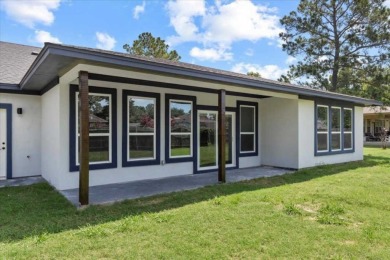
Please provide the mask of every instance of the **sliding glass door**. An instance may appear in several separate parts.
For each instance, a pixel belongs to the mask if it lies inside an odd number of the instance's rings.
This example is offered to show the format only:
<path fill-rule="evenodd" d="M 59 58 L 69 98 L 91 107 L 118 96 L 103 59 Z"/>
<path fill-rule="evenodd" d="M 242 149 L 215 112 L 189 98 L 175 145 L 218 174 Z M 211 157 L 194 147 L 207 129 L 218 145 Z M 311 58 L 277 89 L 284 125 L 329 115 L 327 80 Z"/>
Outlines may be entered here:
<path fill-rule="evenodd" d="M 198 170 L 200 171 L 204 170 L 217 169 L 218 165 L 218 112 L 216 111 L 198 110 Z M 226 166 L 235 166 L 235 112 L 226 112 L 226 121 L 225 125 L 226 129 L 226 147 L 225 145 L 226 153 Z"/>

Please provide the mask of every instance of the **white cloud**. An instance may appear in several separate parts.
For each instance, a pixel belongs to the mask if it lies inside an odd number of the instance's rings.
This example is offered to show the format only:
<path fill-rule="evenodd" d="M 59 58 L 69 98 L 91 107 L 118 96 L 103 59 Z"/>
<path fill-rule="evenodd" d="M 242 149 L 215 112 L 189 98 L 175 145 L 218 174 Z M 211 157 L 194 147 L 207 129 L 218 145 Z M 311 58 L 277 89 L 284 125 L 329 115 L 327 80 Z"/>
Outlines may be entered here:
<path fill-rule="evenodd" d="M 285 62 L 287 65 L 293 64 L 297 59 L 296 58 L 292 56 L 288 56 L 288 57 Z"/>
<path fill-rule="evenodd" d="M 253 56 L 254 54 L 254 50 L 250 48 L 249 48 L 245 51 L 245 55 L 249 56 Z"/>
<path fill-rule="evenodd" d="M 231 70 L 234 72 L 246 74 L 248 72 L 256 72 L 260 73 L 261 77 L 268 79 L 272 79 L 274 80 L 278 79 L 281 75 L 287 72 L 287 69 L 283 69 L 276 65 L 268 65 L 262 66 L 257 64 L 243 63 L 238 63 L 233 66 Z"/>
<path fill-rule="evenodd" d="M 207 41 L 218 42 L 229 44 L 235 41 L 245 40 L 256 41 L 263 38 L 272 39 L 276 39 L 281 31 L 279 24 L 279 17 L 274 14 L 275 10 L 261 5 L 256 5 L 250 1 L 239 1 L 237 0 L 226 5 L 220 4 L 216 6 L 216 13 L 209 13 L 204 17 L 202 26 L 207 30 L 204 36 Z"/>
<path fill-rule="evenodd" d="M 191 1 L 170 0 L 166 5 L 171 24 L 176 31 L 176 35 L 167 38 L 167 42 L 171 45 L 187 42 L 197 42 L 203 44 L 204 49 L 202 54 L 208 53 L 210 55 L 198 55 L 204 59 L 209 56 L 214 61 L 218 53 L 222 53 L 226 50 L 231 49 L 232 43 L 243 40 L 256 41 L 261 39 L 278 40 L 278 36 L 282 29 L 279 24 L 279 17 L 275 15 L 276 9 L 259 4 L 258 6 L 251 1 L 246 1 L 236 0 L 230 3 L 222 1 L 215 1 L 215 5 L 209 4 L 206 6 L 205 0 Z M 200 54 L 199 47 L 196 51 Z"/>
<path fill-rule="evenodd" d="M 22 0 L 18 1 L 12 0 L 2 0 L 0 3 L 1 7 L 9 17 L 17 22 L 22 24 L 30 28 L 34 28 L 35 24 L 51 25 L 55 18 L 53 12 L 54 10 L 58 9 L 61 0 Z"/>
<path fill-rule="evenodd" d="M 386 0 L 384 3 L 384 7 L 385 6 L 389 8 L 390 8 L 390 0 Z"/>
<path fill-rule="evenodd" d="M 146 4 L 144 0 L 142 4 L 143 5 L 139 5 L 135 6 L 134 10 L 133 11 L 133 18 L 135 19 L 139 19 L 140 14 L 144 13 L 145 12 L 145 8 Z"/>
<path fill-rule="evenodd" d="M 199 29 L 196 25 L 194 21 L 194 17 L 200 16 L 204 16 L 206 12 L 206 6 L 204 0 L 175 1 L 170 0 L 166 5 L 166 8 L 170 17 L 170 25 L 172 25 L 178 35 L 176 36 L 169 37 L 167 41 L 171 44 L 174 44 L 187 41 L 196 41 Z"/>
<path fill-rule="evenodd" d="M 193 47 L 190 52 L 190 56 L 191 56 L 200 60 L 209 60 L 213 61 L 230 60 L 232 59 L 233 54 L 227 50 L 219 49 L 207 48 L 201 49 L 197 47 Z"/>
<path fill-rule="evenodd" d="M 116 42 L 115 38 L 106 33 L 98 32 L 96 32 L 96 36 L 98 43 L 97 41 L 96 47 L 100 49 L 108 50 L 112 50 L 115 46 Z"/>
<path fill-rule="evenodd" d="M 59 38 L 52 36 L 49 32 L 41 30 L 36 30 L 35 33 L 34 41 L 39 43 L 44 44 L 45 42 L 58 43 L 62 43 L 59 39 Z"/>

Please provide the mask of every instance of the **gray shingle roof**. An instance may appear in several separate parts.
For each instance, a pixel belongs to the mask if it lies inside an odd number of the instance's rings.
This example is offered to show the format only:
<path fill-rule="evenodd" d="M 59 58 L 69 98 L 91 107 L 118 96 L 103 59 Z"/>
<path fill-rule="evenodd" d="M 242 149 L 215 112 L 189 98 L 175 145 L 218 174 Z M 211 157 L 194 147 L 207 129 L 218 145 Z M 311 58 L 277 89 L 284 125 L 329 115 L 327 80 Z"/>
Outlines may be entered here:
<path fill-rule="evenodd" d="M 0 41 L 0 83 L 7 84 L 19 84 L 21 80 L 37 56 L 30 53 L 34 52 L 39 52 L 42 48 L 36 47 L 23 45 Z"/>
<path fill-rule="evenodd" d="M 61 44 L 46 43 L 43 49 L 35 47 L 3 42 L 0 41 L 0 87 L 5 88 L 1 85 L 19 85 L 15 87 L 28 91 L 40 91 L 57 77 L 60 69 L 72 63 L 89 61 L 104 66 L 116 66 L 131 67 L 138 69 L 154 71 L 160 73 L 165 73 L 204 80 L 216 81 L 245 87 L 296 94 L 304 97 L 327 98 L 367 105 L 382 105 L 382 102 L 323 90 L 261 78 L 252 77 L 247 75 L 183 62 L 178 62 L 162 59 L 133 55 L 125 53 L 109 51 L 99 49 Z M 40 51 L 40 55 L 36 56 L 30 53 Z"/>
<path fill-rule="evenodd" d="M 247 79 L 274 84 L 282 85 L 296 88 L 313 89 L 307 86 L 306 86 L 287 83 L 274 80 L 266 79 L 267 78 L 249 76 L 245 74 L 224 70 L 208 67 L 193 64 L 179 61 L 174 61 L 165 59 L 135 55 L 127 53 L 118 52 L 99 49 L 79 46 L 63 44 L 56 44 L 50 43 L 51 45 L 55 45 L 62 46 L 75 49 L 89 51 L 97 53 L 107 54 L 115 56 L 129 58 L 142 61 L 173 66 L 179 68 L 184 68 L 198 71 L 203 72 L 207 72 L 220 75 L 231 76 L 233 77 Z M 323 90 L 321 90 L 327 92 L 329 91 Z"/>
<path fill-rule="evenodd" d="M 154 64 L 171 67 L 177 69 L 178 71 L 184 69 L 194 71 L 201 73 L 210 74 L 218 76 L 233 78 L 246 81 L 247 80 L 254 82 L 260 88 L 265 84 L 269 84 L 279 86 L 286 90 L 289 90 L 294 92 L 303 90 L 307 92 L 316 93 L 323 95 L 332 96 L 329 98 L 337 97 L 344 99 L 353 98 L 368 101 L 370 100 L 362 98 L 339 93 L 332 92 L 321 89 L 316 89 L 301 85 L 293 84 L 257 77 L 249 76 L 244 74 L 223 70 L 182 62 L 143 56 L 136 55 L 93 48 L 70 45 L 62 44 L 46 43 L 44 47 L 57 46 L 64 47 L 75 51 L 79 51 L 91 53 L 95 55 L 107 55 L 114 57 L 126 58 L 130 60 L 137 60 L 141 62 L 146 62 L 150 64 Z M 379 102 L 372 100 L 374 104 Z"/>

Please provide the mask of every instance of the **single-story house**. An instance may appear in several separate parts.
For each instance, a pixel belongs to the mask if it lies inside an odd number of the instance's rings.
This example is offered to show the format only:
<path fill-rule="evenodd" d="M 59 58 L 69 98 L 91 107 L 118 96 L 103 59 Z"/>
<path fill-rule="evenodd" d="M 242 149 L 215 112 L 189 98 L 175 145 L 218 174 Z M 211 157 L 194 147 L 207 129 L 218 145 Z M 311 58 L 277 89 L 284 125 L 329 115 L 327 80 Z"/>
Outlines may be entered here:
<path fill-rule="evenodd" d="M 374 137 L 379 138 L 380 135 L 383 128 L 385 128 L 388 132 L 390 134 L 390 107 L 388 106 L 380 107 L 382 106 L 374 106 L 372 107 L 365 107 L 363 110 L 364 130 L 365 136 L 372 139 Z"/>
<path fill-rule="evenodd" d="M 11 178 L 40 175 L 59 190 L 79 187 L 79 172 L 89 172 L 89 186 L 183 175 L 187 175 L 220 170 L 224 168 L 238 168 L 254 167 L 263 165 L 295 169 L 360 160 L 363 160 L 363 107 L 382 104 L 378 101 L 321 90 L 185 63 L 83 47 L 46 43 L 42 49 L 34 47 L 5 42 L 0 42 L 0 89 L 0 178 Z M 173 127 L 172 120 L 185 118 L 186 127 Z"/>

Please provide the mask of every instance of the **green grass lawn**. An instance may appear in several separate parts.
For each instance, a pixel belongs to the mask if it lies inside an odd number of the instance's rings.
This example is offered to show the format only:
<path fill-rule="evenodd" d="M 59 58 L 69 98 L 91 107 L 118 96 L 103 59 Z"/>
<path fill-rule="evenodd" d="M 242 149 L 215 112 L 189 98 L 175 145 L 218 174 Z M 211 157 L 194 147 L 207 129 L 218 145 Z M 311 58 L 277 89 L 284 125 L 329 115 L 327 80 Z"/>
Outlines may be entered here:
<path fill-rule="evenodd" d="M 65 258 L 88 259 L 104 258 L 169 259 L 202 259 L 239 258 L 260 259 L 287 258 L 390 259 L 390 149 L 365 148 L 365 161 L 306 169 L 293 174 L 232 184 L 216 185 L 194 190 L 123 202 L 108 206 L 91 206 L 84 210 L 77 210 L 47 184 L 40 184 L 24 187 L 0 188 L 0 259 L 22 258 L 27 259 L 50 259 Z"/>
<path fill-rule="evenodd" d="M 176 148 L 171 148 L 171 156 L 189 156 L 191 153 L 190 147 L 174 147 Z"/>
<path fill-rule="evenodd" d="M 202 146 L 198 149 L 200 149 L 200 163 L 201 167 L 216 166 L 217 155 L 216 154 L 216 146 L 212 144 L 207 145 L 209 146 Z M 230 146 L 226 145 L 225 152 L 226 156 L 225 154 L 226 161 L 229 161 L 229 147 Z"/>

